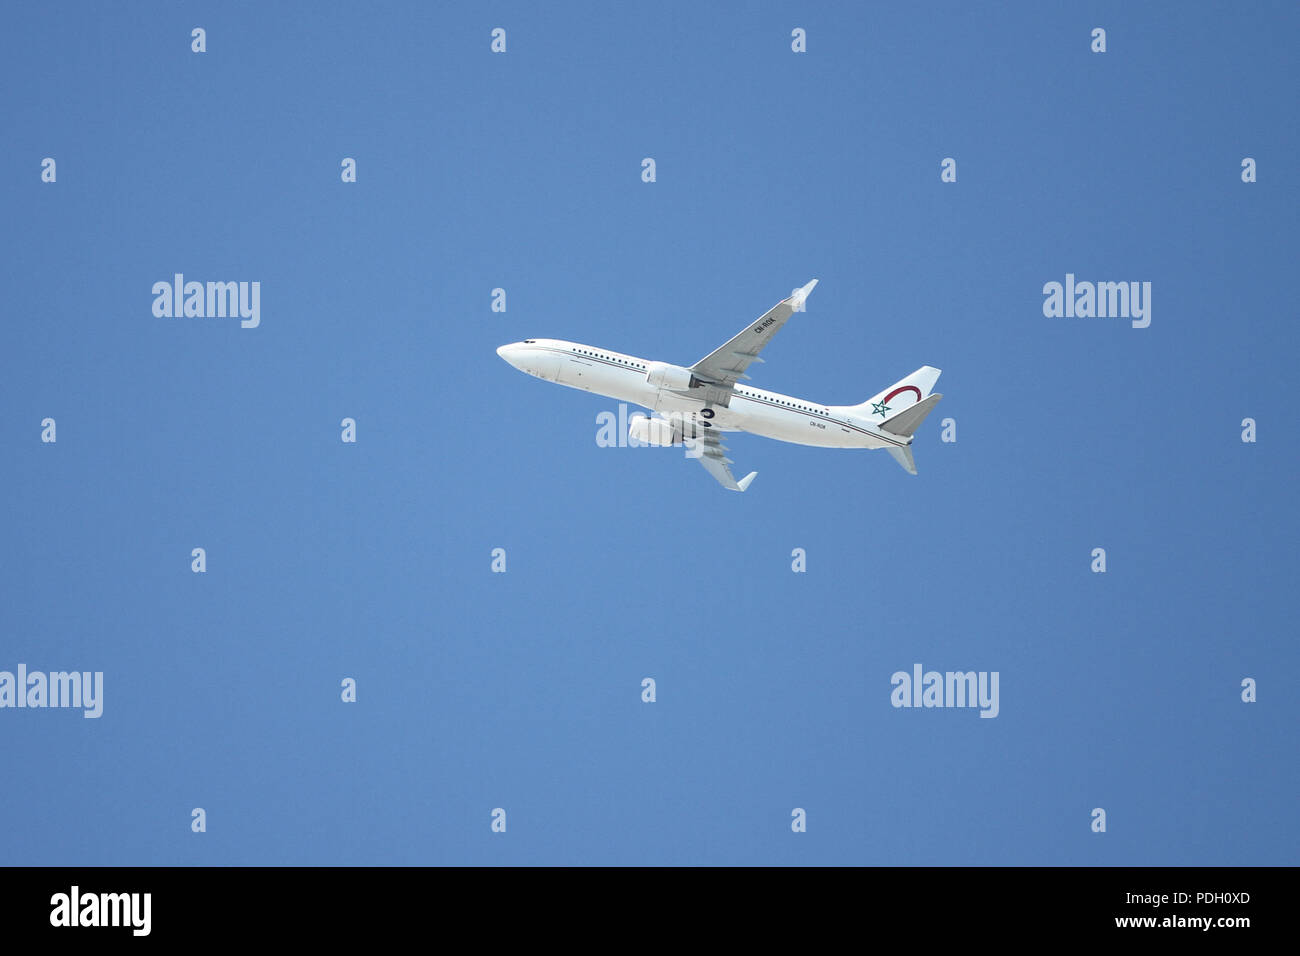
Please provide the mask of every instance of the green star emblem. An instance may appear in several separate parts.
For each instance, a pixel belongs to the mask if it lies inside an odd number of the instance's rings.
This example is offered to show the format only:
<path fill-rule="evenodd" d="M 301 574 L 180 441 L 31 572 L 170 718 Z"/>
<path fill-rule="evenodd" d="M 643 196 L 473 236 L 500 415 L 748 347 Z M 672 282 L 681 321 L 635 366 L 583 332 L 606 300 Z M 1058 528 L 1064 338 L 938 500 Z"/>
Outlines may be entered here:
<path fill-rule="evenodd" d="M 873 413 L 882 416 L 891 409 L 883 402 L 872 403 Z"/>

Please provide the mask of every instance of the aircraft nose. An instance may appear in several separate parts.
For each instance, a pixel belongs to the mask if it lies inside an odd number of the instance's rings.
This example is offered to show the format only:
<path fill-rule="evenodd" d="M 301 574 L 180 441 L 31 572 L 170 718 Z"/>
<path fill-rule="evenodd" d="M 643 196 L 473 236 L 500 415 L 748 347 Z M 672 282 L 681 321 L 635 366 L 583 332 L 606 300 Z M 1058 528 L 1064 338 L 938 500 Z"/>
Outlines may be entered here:
<path fill-rule="evenodd" d="M 508 363 L 519 369 L 519 347 L 517 343 L 512 343 L 501 346 L 496 350 L 498 355 Z"/>

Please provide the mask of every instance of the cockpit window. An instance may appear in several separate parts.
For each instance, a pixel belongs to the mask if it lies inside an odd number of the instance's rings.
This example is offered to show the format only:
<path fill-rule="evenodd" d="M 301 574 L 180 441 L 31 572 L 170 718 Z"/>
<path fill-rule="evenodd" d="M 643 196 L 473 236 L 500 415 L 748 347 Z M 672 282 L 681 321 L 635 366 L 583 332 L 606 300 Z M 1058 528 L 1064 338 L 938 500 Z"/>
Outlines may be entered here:
<path fill-rule="evenodd" d="M 524 344 L 535 344 L 536 340 L 524 340 Z"/>

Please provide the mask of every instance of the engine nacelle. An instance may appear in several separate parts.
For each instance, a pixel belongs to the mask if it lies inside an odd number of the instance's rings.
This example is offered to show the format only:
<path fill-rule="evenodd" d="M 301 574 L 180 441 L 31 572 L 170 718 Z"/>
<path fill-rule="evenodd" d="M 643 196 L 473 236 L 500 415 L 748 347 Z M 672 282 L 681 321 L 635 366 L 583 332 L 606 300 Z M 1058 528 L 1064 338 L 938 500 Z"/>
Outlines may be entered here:
<path fill-rule="evenodd" d="M 643 416 L 639 416 L 631 419 L 629 426 L 629 437 L 644 444 L 654 446 L 669 446 L 681 441 L 682 433 L 678 423 L 659 418 L 651 418 Z"/>
<path fill-rule="evenodd" d="M 695 380 L 690 370 L 682 367 L 660 362 L 650 362 L 647 367 L 646 379 L 649 384 L 655 387 L 683 391 L 695 386 Z"/>

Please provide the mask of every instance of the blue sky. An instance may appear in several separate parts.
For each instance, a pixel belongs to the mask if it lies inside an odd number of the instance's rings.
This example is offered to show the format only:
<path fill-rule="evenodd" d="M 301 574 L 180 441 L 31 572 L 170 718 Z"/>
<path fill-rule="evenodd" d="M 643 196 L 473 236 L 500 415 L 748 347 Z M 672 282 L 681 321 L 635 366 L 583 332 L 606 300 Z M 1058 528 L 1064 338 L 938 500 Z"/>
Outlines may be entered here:
<path fill-rule="evenodd" d="M 0 709 L 4 862 L 22 864 L 1296 864 L 1298 654 L 1289 592 L 1296 575 L 1296 436 L 1288 384 L 1297 349 L 1294 4 L 891 5 L 806 4 L 691 5 L 382 4 L 305 12 L 295 5 L 184 3 L 12 8 L 0 36 L 7 105 L 1 164 L 9 310 L 0 357 L 4 472 L 0 669 L 104 671 L 104 714 Z M 746 495 L 725 492 L 677 450 L 597 447 L 595 417 L 618 403 L 523 377 L 494 354 L 498 344 L 543 335 L 689 365 L 813 276 L 821 285 L 751 371 L 755 385 L 830 403 L 858 403 L 924 363 L 942 368 L 945 399 L 917 436 L 915 479 L 882 453 L 804 448 L 743 435 L 730 442 L 738 473 L 760 471 Z M 151 286 L 180 272 L 190 279 L 261 282 L 261 323 L 153 316 Z M 891 674 L 924 668 L 1000 672 L 1000 713 L 891 707 Z M 1044 317 L 1042 286 L 1065 278 L 1152 282 L 1152 323 Z M 507 53 L 488 51 L 492 28 L 507 30 Z M 1242 157 L 1258 161 L 1258 183 L 1241 182 Z M 340 182 L 342 158 L 357 159 L 357 183 Z M 1089 52 L 1095 26 L 1107 29 L 1107 53 Z M 1258 680 L 1258 703 L 1240 701 L 1244 677 Z M 1107 833 L 1090 832 L 1092 808 L 1106 808 Z M 957 160 L 958 182 L 939 182 L 944 157 Z M 357 420 L 357 443 L 340 442 L 342 418 Z M 357 703 L 340 702 L 342 678 L 357 680 Z M 190 832 L 192 808 L 207 810 L 207 833 Z M 193 547 L 206 548 L 207 573 L 190 572 Z M 207 30 L 207 53 L 190 52 L 193 27 Z M 1106 548 L 1107 573 L 1090 573 L 1093 548 Z M 793 28 L 806 29 L 808 53 L 790 52 Z M 507 810 L 507 833 L 489 831 L 494 807 Z M 42 158 L 57 160 L 57 182 L 40 182 Z M 40 442 L 43 418 L 57 420 L 57 443 Z M 1244 417 L 1257 419 L 1258 442 L 1240 441 Z M 495 287 L 507 289 L 507 312 L 489 311 Z M 657 680 L 657 702 L 641 702 L 642 678 Z"/>

